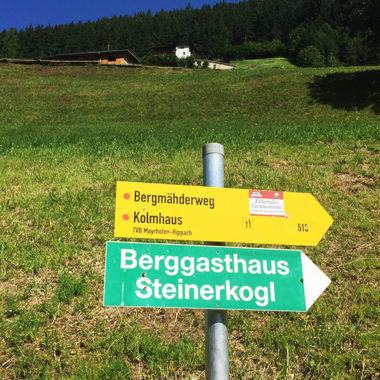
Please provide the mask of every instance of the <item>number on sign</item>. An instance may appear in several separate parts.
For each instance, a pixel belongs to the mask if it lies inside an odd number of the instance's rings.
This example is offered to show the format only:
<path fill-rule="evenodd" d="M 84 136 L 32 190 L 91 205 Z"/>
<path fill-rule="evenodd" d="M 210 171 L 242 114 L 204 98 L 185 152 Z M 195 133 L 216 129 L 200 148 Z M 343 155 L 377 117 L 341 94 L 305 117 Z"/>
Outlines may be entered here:
<path fill-rule="evenodd" d="M 301 232 L 307 232 L 309 231 L 309 227 L 308 224 L 298 223 L 298 231 Z"/>

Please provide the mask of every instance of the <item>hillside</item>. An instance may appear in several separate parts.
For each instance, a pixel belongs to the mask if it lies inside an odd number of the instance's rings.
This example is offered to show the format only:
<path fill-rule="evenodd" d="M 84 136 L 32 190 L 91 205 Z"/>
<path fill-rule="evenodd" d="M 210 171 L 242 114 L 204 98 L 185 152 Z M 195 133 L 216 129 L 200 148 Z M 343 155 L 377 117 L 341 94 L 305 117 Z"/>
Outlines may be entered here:
<path fill-rule="evenodd" d="M 302 69 L 260 61 L 244 65 L 239 69 L 223 72 L 205 70 L 129 69 L 110 67 L 57 67 L 0 65 L 0 227 L 0 378 L 155 379 L 204 378 L 204 316 L 201 310 L 106 308 L 102 306 L 105 251 L 105 242 L 113 239 L 115 180 L 202 185 L 202 145 L 216 140 L 225 146 L 225 187 L 305 192 L 312 192 L 335 221 L 317 247 L 301 248 L 333 281 L 307 313 L 229 312 L 230 356 L 231 378 L 240 379 L 332 379 L 353 378 L 374 379 L 379 377 L 379 234 L 380 67 Z"/>
<path fill-rule="evenodd" d="M 149 10 L 133 15 L 125 15 L 109 18 L 105 17 L 93 22 L 72 22 L 66 25 L 30 26 L 20 30 L 13 28 L 0 32 L 0 58 L 39 58 L 79 52 L 126 49 L 130 49 L 139 57 L 153 54 L 156 49 L 173 48 L 177 45 L 190 45 L 193 51 L 201 58 L 229 60 L 265 58 L 281 56 L 285 54 L 300 66 L 380 65 L 380 30 L 377 23 L 380 18 L 380 8 L 377 0 L 353 1 L 329 0 L 247 0 L 236 3 L 221 1 L 213 6 L 205 5 L 198 9 L 192 8 L 191 3 L 183 10 L 160 11 L 154 14 Z"/>

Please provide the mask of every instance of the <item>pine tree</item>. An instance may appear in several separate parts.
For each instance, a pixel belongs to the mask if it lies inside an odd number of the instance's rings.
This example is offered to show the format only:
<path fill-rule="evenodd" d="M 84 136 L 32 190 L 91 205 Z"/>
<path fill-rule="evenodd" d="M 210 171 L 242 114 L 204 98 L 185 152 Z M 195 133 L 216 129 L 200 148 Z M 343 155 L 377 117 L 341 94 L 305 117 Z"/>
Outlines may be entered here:
<path fill-rule="evenodd" d="M 309 46 L 315 46 L 323 57 L 333 63 L 333 57 L 346 64 L 380 64 L 380 29 L 378 25 L 380 17 L 380 8 L 377 0 L 248 0 L 237 3 L 227 3 L 223 0 L 214 6 L 206 5 L 194 10 L 189 3 L 184 10 L 161 11 L 153 15 L 150 10 L 129 16 L 106 18 L 91 22 L 43 27 L 39 25 L 35 27 L 30 26 L 18 32 L 13 28 L 0 34 L 0 53 L 4 56 L 31 58 L 72 52 L 128 48 L 140 56 L 152 53 L 155 47 L 173 47 L 178 44 L 190 44 L 197 52 L 200 57 L 236 59 L 255 56 L 270 56 L 276 51 L 282 51 L 285 42 L 289 57 L 296 61 L 300 51 Z"/>
<path fill-rule="evenodd" d="M 10 28 L 6 33 L 3 39 L 2 40 L 2 54 L 0 54 L 4 57 L 11 58 L 18 58 L 20 57 L 20 53 L 19 36 L 17 31 L 16 28 Z"/>

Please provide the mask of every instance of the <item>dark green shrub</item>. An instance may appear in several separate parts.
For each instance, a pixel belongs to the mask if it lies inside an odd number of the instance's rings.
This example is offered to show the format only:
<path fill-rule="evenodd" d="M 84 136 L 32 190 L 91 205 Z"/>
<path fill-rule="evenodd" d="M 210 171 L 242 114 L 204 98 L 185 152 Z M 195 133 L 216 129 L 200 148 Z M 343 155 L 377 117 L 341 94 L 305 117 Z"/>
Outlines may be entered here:
<path fill-rule="evenodd" d="M 325 66 L 325 59 L 321 53 L 315 46 L 310 45 L 299 51 L 297 58 L 297 64 L 302 67 L 321 67 Z"/>
<path fill-rule="evenodd" d="M 193 68 L 195 65 L 196 59 L 192 56 L 188 56 L 190 57 L 185 58 L 185 67 L 189 68 Z"/>
<path fill-rule="evenodd" d="M 194 68 L 196 60 L 195 57 L 191 56 L 188 56 L 190 57 L 178 59 L 178 64 L 180 67 L 193 68 Z"/>
<path fill-rule="evenodd" d="M 181 58 L 182 59 L 178 59 L 177 63 L 179 67 L 186 67 L 186 63 L 185 59 Z"/>
<path fill-rule="evenodd" d="M 171 67 L 175 67 L 178 66 L 179 61 L 177 57 L 175 55 L 161 56 L 148 55 L 141 58 L 141 60 L 142 64 L 147 65 Z"/>
<path fill-rule="evenodd" d="M 203 62 L 202 67 L 203 69 L 207 69 L 209 66 L 209 62 L 206 58 Z"/>
<path fill-rule="evenodd" d="M 340 62 L 334 54 L 330 53 L 328 57 L 327 58 L 326 62 L 326 66 L 331 67 L 336 67 L 341 66 L 341 64 Z"/>

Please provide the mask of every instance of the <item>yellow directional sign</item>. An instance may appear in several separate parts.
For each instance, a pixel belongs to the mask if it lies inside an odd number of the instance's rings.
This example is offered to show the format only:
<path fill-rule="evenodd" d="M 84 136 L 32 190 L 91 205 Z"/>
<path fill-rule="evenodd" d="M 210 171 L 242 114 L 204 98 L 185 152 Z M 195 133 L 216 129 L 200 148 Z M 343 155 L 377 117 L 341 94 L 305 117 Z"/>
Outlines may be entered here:
<path fill-rule="evenodd" d="M 118 181 L 116 191 L 115 230 L 115 237 L 224 242 L 316 246 L 334 220 L 331 217 L 311 194 L 287 192 L 237 189 L 128 182 Z"/>

